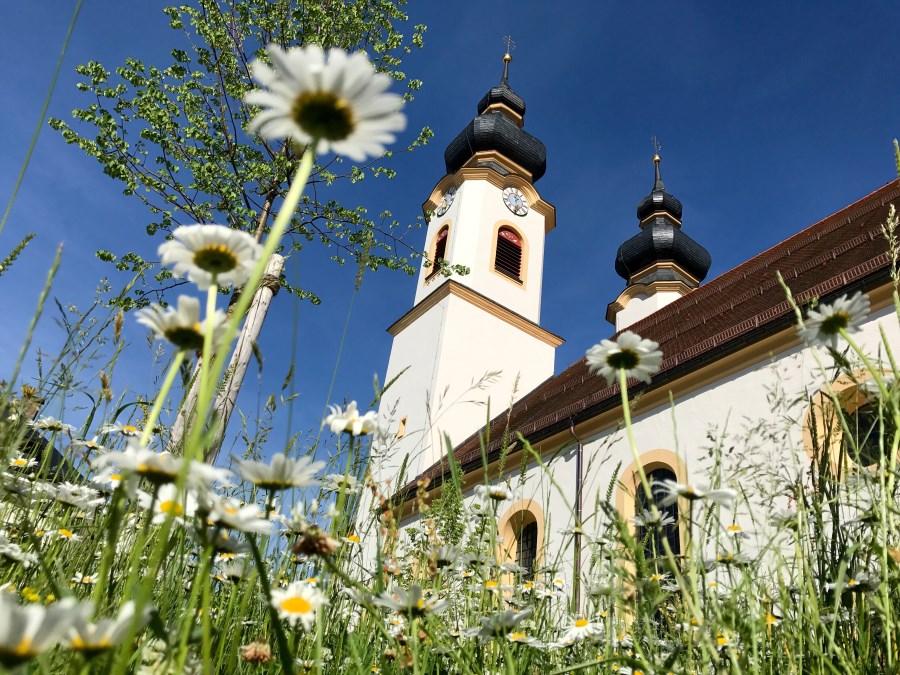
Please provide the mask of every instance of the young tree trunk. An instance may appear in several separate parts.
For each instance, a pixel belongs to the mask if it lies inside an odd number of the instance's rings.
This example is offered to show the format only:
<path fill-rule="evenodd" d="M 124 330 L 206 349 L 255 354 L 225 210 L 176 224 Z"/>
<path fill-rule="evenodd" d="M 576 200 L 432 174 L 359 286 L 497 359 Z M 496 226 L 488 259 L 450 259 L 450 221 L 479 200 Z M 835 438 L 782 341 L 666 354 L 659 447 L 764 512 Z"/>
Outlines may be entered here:
<path fill-rule="evenodd" d="M 224 380 L 216 398 L 214 410 L 214 417 L 216 425 L 216 435 L 206 457 L 208 463 L 213 464 L 219 454 L 226 430 L 250 361 L 267 313 L 273 298 L 280 288 L 280 278 L 284 263 L 284 257 L 275 253 L 269 261 L 264 276 L 251 304 L 244 324 L 225 374 Z"/>
<path fill-rule="evenodd" d="M 279 280 L 284 264 L 284 257 L 274 253 L 268 264 L 262 281 L 248 310 L 245 322 L 239 334 L 235 348 L 225 373 L 224 383 L 219 389 L 215 403 L 215 412 L 218 430 L 212 445 L 205 460 L 213 464 L 218 455 L 227 425 L 234 408 L 253 350 L 253 345 L 257 342 L 272 299 L 279 289 Z M 185 397 L 171 429 L 168 449 L 173 452 L 180 451 L 186 432 L 192 422 L 199 391 L 199 375 L 201 364 L 199 358 L 192 375 L 191 385 Z"/>

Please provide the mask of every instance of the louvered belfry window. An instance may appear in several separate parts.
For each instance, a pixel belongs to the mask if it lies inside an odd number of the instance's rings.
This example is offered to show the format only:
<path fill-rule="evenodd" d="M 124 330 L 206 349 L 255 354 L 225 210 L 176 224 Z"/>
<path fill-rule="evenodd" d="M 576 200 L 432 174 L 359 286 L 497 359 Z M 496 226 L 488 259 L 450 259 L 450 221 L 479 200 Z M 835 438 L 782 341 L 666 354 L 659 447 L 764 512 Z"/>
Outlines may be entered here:
<path fill-rule="evenodd" d="M 521 283 L 522 242 L 517 233 L 510 229 L 506 228 L 501 228 L 498 233 L 496 251 L 495 266 L 495 270 Z"/>
<path fill-rule="evenodd" d="M 427 278 L 430 278 L 436 275 L 440 270 L 439 260 L 445 259 L 448 234 L 449 232 L 449 228 L 445 226 L 438 234 L 436 238 L 434 257 L 432 261 L 432 266 Z"/>

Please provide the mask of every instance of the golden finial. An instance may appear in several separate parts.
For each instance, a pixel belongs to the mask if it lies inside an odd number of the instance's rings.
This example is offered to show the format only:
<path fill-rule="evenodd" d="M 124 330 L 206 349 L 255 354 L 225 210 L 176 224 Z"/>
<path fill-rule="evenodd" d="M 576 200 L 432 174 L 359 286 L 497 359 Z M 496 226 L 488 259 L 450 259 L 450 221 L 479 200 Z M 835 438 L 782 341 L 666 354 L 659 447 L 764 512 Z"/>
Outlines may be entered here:
<path fill-rule="evenodd" d="M 659 153 L 661 148 L 660 144 L 656 136 L 652 136 L 651 141 L 654 149 L 654 153 L 653 162 L 658 165 L 662 161 Z"/>
<path fill-rule="evenodd" d="M 506 51 L 503 58 L 504 66 L 503 74 L 501 82 L 508 85 L 508 72 L 509 64 L 512 60 L 511 52 L 515 49 L 515 44 L 510 36 L 505 36 L 503 40 L 506 47 Z"/>

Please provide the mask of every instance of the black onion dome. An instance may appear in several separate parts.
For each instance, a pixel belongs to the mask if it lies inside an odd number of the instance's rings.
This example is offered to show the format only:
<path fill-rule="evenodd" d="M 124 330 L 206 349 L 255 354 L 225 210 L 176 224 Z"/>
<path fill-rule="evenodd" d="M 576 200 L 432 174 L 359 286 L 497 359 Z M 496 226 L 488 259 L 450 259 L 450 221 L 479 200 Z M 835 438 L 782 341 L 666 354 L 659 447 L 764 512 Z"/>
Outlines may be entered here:
<path fill-rule="evenodd" d="M 505 105 L 514 111 L 520 116 L 524 116 L 526 108 L 524 100 L 519 96 L 505 83 L 501 83 L 488 91 L 482 98 L 478 104 L 477 111 L 479 115 L 484 114 L 486 110 L 490 105 L 499 103 Z"/>
<path fill-rule="evenodd" d="M 699 282 L 704 279 L 711 265 L 711 259 L 707 250 L 681 230 L 682 204 L 677 198 L 667 192 L 660 175 L 660 160 L 658 156 L 654 158 L 655 168 L 655 181 L 651 193 L 640 202 L 637 209 L 637 215 L 641 224 L 641 232 L 623 243 L 618 249 L 615 262 L 615 271 L 628 281 L 638 272 L 658 262 L 674 262 Z"/>
<path fill-rule="evenodd" d="M 655 169 L 655 178 L 654 185 L 650 194 L 645 197 L 638 205 L 637 210 L 637 216 L 640 221 L 657 212 L 664 212 L 669 214 L 680 221 L 682 216 L 682 204 L 677 198 L 666 192 L 664 184 L 661 178 L 659 166 L 660 162 L 658 156 L 654 157 Z"/>
<path fill-rule="evenodd" d="M 546 173 L 546 147 L 541 141 L 518 127 L 514 121 L 501 112 L 492 112 L 476 116 L 446 148 L 444 156 L 447 174 L 452 174 L 459 170 L 477 151 L 496 151 L 530 172 L 534 183 Z"/>
<path fill-rule="evenodd" d="M 623 243 L 618 250 L 615 262 L 615 271 L 627 281 L 634 274 L 656 262 L 673 261 L 698 281 L 703 281 L 711 265 L 711 259 L 707 250 L 683 232 L 678 226 L 664 218 L 659 218 L 650 226 L 644 228 L 640 233 Z"/>

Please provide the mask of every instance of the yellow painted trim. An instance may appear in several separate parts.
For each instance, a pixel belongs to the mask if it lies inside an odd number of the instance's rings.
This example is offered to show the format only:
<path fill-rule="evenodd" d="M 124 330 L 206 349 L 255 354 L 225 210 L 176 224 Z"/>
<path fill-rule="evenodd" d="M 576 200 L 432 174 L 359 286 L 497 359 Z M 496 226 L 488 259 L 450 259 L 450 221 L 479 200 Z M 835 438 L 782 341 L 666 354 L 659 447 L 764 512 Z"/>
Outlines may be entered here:
<path fill-rule="evenodd" d="M 543 512 L 538 503 L 532 499 L 522 499 L 509 506 L 498 522 L 498 531 L 503 541 L 496 546 L 496 558 L 500 563 L 507 562 L 516 562 L 516 555 L 518 546 L 517 525 L 519 530 L 532 519 L 537 525 L 537 544 L 534 565 L 535 569 L 543 565 L 545 536 L 545 521 Z M 531 519 L 521 518 L 517 523 L 516 518 L 519 514 L 528 514 Z M 504 583 L 511 581 L 513 575 L 509 575 L 509 579 L 504 579 Z"/>
<path fill-rule="evenodd" d="M 555 348 L 563 343 L 564 339 L 544 329 L 537 324 L 529 320 L 465 286 L 453 280 L 448 279 L 412 309 L 387 329 L 391 335 L 395 336 L 439 302 L 448 296 L 452 295 L 460 298 L 549 345 Z"/>
<path fill-rule="evenodd" d="M 676 218 L 667 212 L 660 210 L 655 211 L 642 220 L 641 220 L 639 224 L 642 228 L 644 224 L 653 219 L 659 216 L 662 216 L 680 226 L 682 225 L 682 221 Z"/>
<path fill-rule="evenodd" d="M 625 288 L 616 299 L 608 305 L 606 315 L 606 320 L 615 326 L 615 319 L 617 314 L 624 309 L 631 300 L 635 299 L 637 295 L 642 294 L 648 298 L 660 292 L 675 292 L 680 293 L 682 297 L 690 293 L 693 289 L 682 282 L 678 281 L 662 281 L 649 284 L 634 284 Z"/>
<path fill-rule="evenodd" d="M 524 123 L 524 117 L 508 106 L 502 103 L 493 103 L 486 107 L 484 112 L 481 114 L 485 114 L 489 112 L 500 112 L 504 114 L 515 122 L 517 126 L 521 128 Z"/>
<path fill-rule="evenodd" d="M 440 225 L 436 230 L 429 245 L 428 254 L 428 259 L 432 262 L 432 266 L 428 268 L 424 280 L 424 284 L 428 285 L 433 281 L 442 276 L 439 274 L 434 274 L 435 270 L 436 256 L 436 247 L 439 234 L 446 228 L 447 232 L 445 251 L 445 260 L 449 261 L 451 239 L 453 231 L 451 227 L 451 221 L 447 220 Z M 423 259 L 423 268 L 426 261 Z"/>
<path fill-rule="evenodd" d="M 853 414 L 870 400 L 859 389 L 860 384 L 873 379 L 871 373 L 865 370 L 857 370 L 850 375 L 842 374 L 828 387 L 821 389 L 812 396 L 804 418 L 802 433 L 804 450 L 811 461 L 815 459 L 816 448 L 826 453 L 832 476 L 842 478 L 859 470 L 857 464 L 844 452 L 843 441 L 843 429 L 832 398 L 832 392 L 844 414 Z M 867 471 L 874 472 L 878 465 L 874 463 L 865 467 Z M 891 371 L 884 371 L 884 375 L 891 375 Z"/>
<path fill-rule="evenodd" d="M 507 282 L 524 291 L 526 289 L 528 280 L 528 263 L 530 255 L 530 248 L 528 240 L 524 235 L 520 227 L 508 220 L 500 220 L 494 224 L 492 233 L 490 257 L 488 263 L 488 268 L 491 273 L 503 279 Z M 511 230 L 516 234 L 522 243 L 521 250 L 520 279 L 516 280 L 496 270 L 496 253 L 499 231 L 504 228 Z"/>
<path fill-rule="evenodd" d="M 675 262 L 671 261 L 660 261 L 651 264 L 633 274 L 629 278 L 629 283 L 633 283 L 637 279 L 653 271 L 660 269 L 673 269 L 679 274 L 695 284 L 699 286 L 700 281 Z M 679 283 L 677 282 L 653 282 L 656 283 Z"/>
<path fill-rule="evenodd" d="M 615 494 L 615 503 L 618 512 L 625 521 L 632 535 L 636 534 L 636 526 L 630 521 L 636 514 L 635 504 L 637 491 L 642 488 L 637 463 L 633 462 L 620 473 L 616 483 Z M 688 483 L 686 466 L 674 452 L 666 449 L 657 449 L 640 454 L 640 460 L 646 474 L 656 469 L 663 468 L 669 469 L 675 474 L 677 482 L 684 484 Z M 686 545 L 684 528 L 679 526 L 679 538 L 682 552 L 685 551 Z M 679 503 L 679 514 L 684 504 Z"/>

